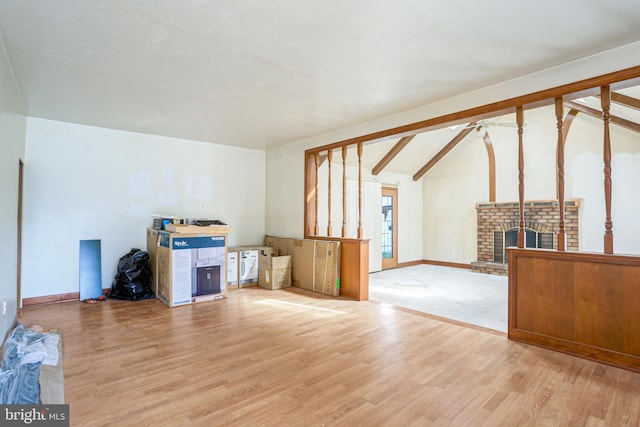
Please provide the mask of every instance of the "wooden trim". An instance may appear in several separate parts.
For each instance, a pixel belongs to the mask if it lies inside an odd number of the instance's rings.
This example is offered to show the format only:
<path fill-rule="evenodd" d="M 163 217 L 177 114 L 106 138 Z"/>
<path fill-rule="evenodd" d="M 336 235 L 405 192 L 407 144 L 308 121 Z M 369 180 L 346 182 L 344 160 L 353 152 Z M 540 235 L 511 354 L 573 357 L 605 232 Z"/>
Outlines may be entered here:
<path fill-rule="evenodd" d="M 314 170 L 315 178 L 314 183 L 315 181 L 314 200 L 314 233 L 315 235 L 319 234 L 318 212 L 319 206 L 318 199 L 319 201 L 319 179 L 318 175 L 319 171 L 319 155 L 317 152 L 314 156 Z"/>
<path fill-rule="evenodd" d="M 430 265 L 448 267 L 466 269 L 470 270 L 473 268 L 470 264 L 450 262 L 443 261 L 429 260 L 424 259 L 422 260 L 417 260 L 399 263 L 397 263 L 396 268 L 402 268 L 425 264 Z"/>
<path fill-rule="evenodd" d="M 17 223 L 16 271 L 16 300 L 17 308 L 21 308 L 21 279 L 22 257 L 22 236 L 23 214 L 23 197 L 24 175 L 24 163 L 20 158 L 18 168 L 18 190 Z"/>
<path fill-rule="evenodd" d="M 466 127 L 461 131 L 434 156 L 417 172 L 413 176 L 413 180 L 416 181 L 420 179 L 423 176 L 443 158 L 456 146 L 468 135 L 475 130 L 476 123 L 469 123 L 467 127 Z"/>
<path fill-rule="evenodd" d="M 557 237 L 557 251 L 565 251 L 566 238 L 564 208 L 565 191 L 564 170 L 564 154 L 563 131 L 563 117 L 564 113 L 563 108 L 563 101 L 561 96 L 555 99 L 555 111 L 557 123 L 557 142 L 556 146 L 557 160 L 557 186 L 559 217 L 559 229 Z"/>
<path fill-rule="evenodd" d="M 620 105 L 635 109 L 640 111 L 640 99 L 625 95 L 621 93 L 611 92 L 611 101 Z"/>
<path fill-rule="evenodd" d="M 398 214 L 399 212 L 398 187 L 382 187 L 381 189 L 381 196 L 390 196 L 393 201 L 392 220 L 393 224 L 392 235 L 392 246 L 393 254 L 392 258 L 382 259 L 382 270 L 397 268 L 398 252 Z"/>
<path fill-rule="evenodd" d="M 540 106 L 549 104 L 557 97 L 594 88 L 600 86 L 619 82 L 640 77 L 640 65 L 617 71 L 597 76 L 512 98 L 424 120 L 348 139 L 307 150 L 310 153 L 325 151 L 329 149 L 393 137 L 410 135 L 440 128 L 467 120 L 478 120 L 481 116 L 489 117 L 508 113 L 516 107 L 539 102 Z"/>
<path fill-rule="evenodd" d="M 407 262 L 397 263 L 396 268 L 402 268 L 409 267 L 413 266 L 420 265 L 424 264 L 423 260 L 414 260 L 416 261 L 411 261 Z"/>
<path fill-rule="evenodd" d="M 306 153 L 305 156 L 305 189 L 304 220 L 304 235 L 305 237 L 316 234 L 314 231 L 313 226 L 316 221 L 317 215 L 315 215 L 316 209 L 316 192 L 317 184 L 316 186 L 315 162 L 315 155 Z"/>
<path fill-rule="evenodd" d="M 518 106 L 516 109 L 516 115 L 518 139 L 518 155 L 519 199 L 519 219 L 518 242 L 518 248 L 525 248 L 525 237 L 524 202 L 524 160 L 523 137 L 524 115 L 522 106 Z"/>
<path fill-rule="evenodd" d="M 605 222 L 604 249 L 604 254 L 613 254 L 613 238 L 611 213 L 612 201 L 611 154 L 611 147 L 609 123 L 610 121 L 610 109 L 611 99 L 609 86 L 602 86 L 601 91 L 601 96 L 602 116 L 604 128 L 604 144 L 603 151 L 604 173 L 605 212 L 606 212 Z"/>
<path fill-rule="evenodd" d="M 609 114 L 609 122 L 630 130 L 640 133 L 640 124 L 627 119 L 622 118 Z M 602 118 L 603 112 L 578 103 L 570 101 L 564 103 L 569 107 L 584 113 L 590 116 L 597 118 Z"/>
<path fill-rule="evenodd" d="M 347 234 L 347 178 L 346 167 L 347 151 L 347 147 L 343 145 L 342 150 L 343 172 L 342 191 L 342 198 L 343 218 L 341 234 L 344 239 Z"/>
<path fill-rule="evenodd" d="M 363 167 L 362 163 L 363 147 L 363 143 L 358 143 L 357 147 L 358 163 L 358 220 L 357 235 L 358 239 L 363 239 Z"/>
<path fill-rule="evenodd" d="M 473 267 L 469 264 L 460 263 L 452 262 L 441 261 L 429 260 L 422 260 L 422 263 L 432 265 L 449 267 L 466 269 L 470 269 Z"/>
<path fill-rule="evenodd" d="M 495 154 L 492 143 L 489 133 L 485 129 L 483 139 L 487 151 L 488 161 L 489 183 L 489 202 L 496 202 L 496 182 L 495 159 Z"/>
<path fill-rule="evenodd" d="M 378 175 L 400 152 L 416 135 L 412 135 L 401 138 L 394 146 L 375 166 L 372 171 L 372 175 Z"/>
<path fill-rule="evenodd" d="M 332 236 L 331 212 L 332 203 L 332 180 L 331 171 L 332 155 L 333 151 L 329 150 L 327 154 L 328 164 L 328 191 L 327 206 L 328 214 L 327 221 L 328 219 L 327 226 L 327 236 Z"/>
<path fill-rule="evenodd" d="M 74 301 L 79 301 L 80 296 L 79 292 L 73 292 L 69 293 L 65 293 L 52 295 L 40 296 L 36 297 L 24 298 L 22 302 L 22 306 L 25 307 L 37 305 L 49 304 L 56 303 Z M 102 294 L 105 295 L 110 291 L 110 288 L 102 288 Z"/>

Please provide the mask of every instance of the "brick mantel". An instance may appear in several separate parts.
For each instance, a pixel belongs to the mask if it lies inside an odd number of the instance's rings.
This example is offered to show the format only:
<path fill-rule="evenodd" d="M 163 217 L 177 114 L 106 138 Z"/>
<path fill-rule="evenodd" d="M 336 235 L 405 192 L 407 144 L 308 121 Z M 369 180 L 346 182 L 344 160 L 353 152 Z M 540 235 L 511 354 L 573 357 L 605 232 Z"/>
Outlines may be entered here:
<path fill-rule="evenodd" d="M 478 260 L 471 263 L 473 270 L 485 273 L 507 275 L 507 264 L 498 263 L 494 262 L 494 231 L 506 231 L 519 226 L 519 202 L 492 202 L 490 203 L 477 203 L 477 246 Z M 553 247 L 557 249 L 557 238 L 559 217 L 558 200 L 534 200 L 524 202 L 525 227 L 532 229 L 538 232 L 553 233 Z M 580 199 L 575 199 L 565 200 L 565 215 L 566 249 L 570 251 L 579 251 L 579 215 Z"/>

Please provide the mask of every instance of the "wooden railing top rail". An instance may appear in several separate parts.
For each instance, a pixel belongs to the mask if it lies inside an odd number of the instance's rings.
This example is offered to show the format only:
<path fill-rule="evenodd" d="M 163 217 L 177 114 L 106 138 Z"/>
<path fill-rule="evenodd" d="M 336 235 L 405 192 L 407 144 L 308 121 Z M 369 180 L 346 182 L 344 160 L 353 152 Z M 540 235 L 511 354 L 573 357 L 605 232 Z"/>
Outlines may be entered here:
<path fill-rule="evenodd" d="M 370 241 L 370 239 L 368 238 L 349 238 L 345 237 L 329 236 L 309 235 L 304 237 L 306 238 L 304 239 L 310 239 L 319 240 L 347 242 L 350 241 L 360 241 L 358 242 L 366 241 Z"/>

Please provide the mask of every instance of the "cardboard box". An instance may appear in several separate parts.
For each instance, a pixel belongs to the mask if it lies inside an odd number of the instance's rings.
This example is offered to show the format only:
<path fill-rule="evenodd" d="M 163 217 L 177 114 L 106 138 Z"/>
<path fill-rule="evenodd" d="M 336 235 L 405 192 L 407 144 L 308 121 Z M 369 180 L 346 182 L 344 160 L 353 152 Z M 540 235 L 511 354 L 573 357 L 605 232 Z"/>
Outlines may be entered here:
<path fill-rule="evenodd" d="M 313 290 L 314 278 L 315 248 L 315 240 L 307 239 L 302 239 L 282 238 L 270 236 L 265 236 L 265 245 L 278 248 L 278 255 L 292 255 L 292 286 L 309 290 Z"/>
<path fill-rule="evenodd" d="M 314 276 L 314 280 L 313 291 L 331 296 L 339 296 L 340 288 L 340 243 L 333 241 L 326 241 L 318 240 L 316 242 Z"/>
<path fill-rule="evenodd" d="M 195 235 L 158 231 L 157 263 L 158 277 L 158 291 L 156 296 L 168 306 L 173 307 L 225 296 L 227 291 L 226 277 L 227 267 L 226 235 Z"/>
<path fill-rule="evenodd" d="M 237 246 L 229 248 L 230 251 L 237 251 L 239 261 L 238 286 L 241 288 L 251 286 L 258 285 L 260 276 L 259 265 L 259 258 L 261 254 L 278 255 L 277 248 L 262 246 Z"/>
<path fill-rule="evenodd" d="M 291 287 L 291 255 L 277 256 L 263 252 L 260 254 L 259 279 L 259 286 L 271 290 Z"/>
<path fill-rule="evenodd" d="M 282 238 L 271 236 L 265 236 L 265 245 L 277 248 L 280 255 L 292 255 L 292 285 L 297 287 L 331 296 L 338 296 L 340 291 L 340 242 L 322 240 Z"/>
<path fill-rule="evenodd" d="M 228 286 L 232 286 L 237 287 L 239 283 L 239 251 L 227 251 L 227 282 Z"/>

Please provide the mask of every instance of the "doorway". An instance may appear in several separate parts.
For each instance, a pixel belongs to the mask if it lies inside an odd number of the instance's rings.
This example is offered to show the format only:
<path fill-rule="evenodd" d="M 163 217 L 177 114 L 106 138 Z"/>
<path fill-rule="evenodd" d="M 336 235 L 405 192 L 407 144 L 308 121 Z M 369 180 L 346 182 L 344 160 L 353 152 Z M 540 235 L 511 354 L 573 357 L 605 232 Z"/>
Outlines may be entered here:
<path fill-rule="evenodd" d="M 389 187 L 382 187 L 382 269 L 384 270 L 397 267 L 398 233 L 398 192 L 397 188 Z"/>

